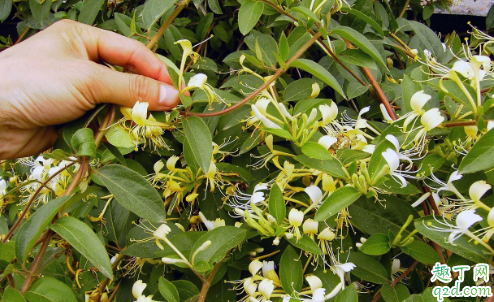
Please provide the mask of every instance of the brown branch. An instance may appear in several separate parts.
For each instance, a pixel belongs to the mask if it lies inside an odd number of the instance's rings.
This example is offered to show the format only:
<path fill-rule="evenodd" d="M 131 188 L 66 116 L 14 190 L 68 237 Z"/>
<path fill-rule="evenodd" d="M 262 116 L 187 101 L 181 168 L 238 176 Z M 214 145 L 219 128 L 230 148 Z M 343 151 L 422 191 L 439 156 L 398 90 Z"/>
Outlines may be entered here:
<path fill-rule="evenodd" d="M 14 44 L 15 45 L 21 42 L 25 37 L 31 28 L 29 27 L 27 27 L 26 30 L 25 30 Z"/>
<path fill-rule="evenodd" d="M 164 22 L 156 33 L 146 45 L 148 49 L 153 49 L 159 40 L 163 35 L 168 27 L 174 20 L 178 15 L 184 8 L 189 3 L 183 3 L 186 1 L 181 1 L 172 13 L 168 19 Z"/>
<path fill-rule="evenodd" d="M 448 128 L 453 127 L 458 127 L 471 126 L 475 126 L 477 125 L 477 121 L 462 121 L 460 122 L 452 122 L 444 124 L 444 126 Z M 490 121 L 494 121 L 494 120 L 485 120 L 486 123 Z"/>
<path fill-rule="evenodd" d="M 1 242 L 6 243 L 8 240 L 13 234 L 29 210 L 31 206 L 35 199 L 41 191 L 47 184 L 50 181 L 62 172 L 75 164 L 75 162 L 74 162 L 61 169 L 56 173 L 48 178 L 45 182 L 41 183 L 40 187 L 39 187 L 31 197 L 26 205 L 26 206 L 21 214 L 14 224 L 5 237 Z"/>
<path fill-rule="evenodd" d="M 199 294 L 197 302 L 204 302 L 208 291 L 211 285 L 211 283 L 218 270 L 222 263 L 221 261 L 216 264 L 211 272 L 208 277 L 203 284 L 201 291 Z"/>
<path fill-rule="evenodd" d="M 373 87 L 376 94 L 380 101 L 385 107 L 389 115 L 392 120 L 397 120 L 394 110 L 387 99 L 384 93 L 379 84 L 374 77 L 371 72 L 369 68 L 365 67 L 361 67 L 363 71 L 367 78 L 370 82 Z M 350 49 L 354 49 L 355 48 L 348 40 L 344 39 L 345 43 L 346 43 L 348 48 Z"/>
<path fill-rule="evenodd" d="M 306 44 L 295 53 L 293 57 L 289 59 L 286 63 L 286 69 L 280 69 L 273 75 L 265 83 L 252 93 L 248 96 L 238 103 L 230 107 L 225 109 L 218 112 L 206 113 L 198 113 L 183 111 L 180 112 L 181 115 L 187 116 L 210 117 L 222 115 L 232 111 L 240 107 L 251 100 L 265 89 L 269 87 L 272 83 L 284 73 L 291 63 L 297 59 L 321 36 L 321 33 L 319 32 L 312 37 Z"/>
<path fill-rule="evenodd" d="M 115 105 L 112 105 L 103 120 L 96 135 L 94 141 L 95 139 L 96 148 L 98 147 L 102 139 L 112 124 L 115 116 Z"/>
<path fill-rule="evenodd" d="M 415 261 L 407 270 L 390 284 L 390 286 L 393 288 L 395 286 L 405 277 L 417 266 L 419 262 L 417 261 Z M 380 291 L 379 289 L 379 291 L 376 295 L 372 301 L 372 302 L 376 302 L 380 299 L 382 295 Z"/>

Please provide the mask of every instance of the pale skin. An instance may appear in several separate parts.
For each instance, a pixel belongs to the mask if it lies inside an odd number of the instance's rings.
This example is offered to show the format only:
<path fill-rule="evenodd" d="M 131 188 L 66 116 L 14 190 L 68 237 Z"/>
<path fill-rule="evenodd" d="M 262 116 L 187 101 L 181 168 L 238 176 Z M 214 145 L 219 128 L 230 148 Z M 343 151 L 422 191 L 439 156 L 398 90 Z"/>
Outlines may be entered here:
<path fill-rule="evenodd" d="M 138 101 L 150 103 L 149 110 L 156 111 L 170 110 L 179 103 L 178 92 L 173 87 L 165 65 L 148 49 L 142 43 L 108 31 L 71 21 L 62 20 L 30 38 L 0 53 L 0 159 L 10 159 L 34 155 L 51 147 L 58 136 L 54 126 L 77 119 L 100 103 L 108 103 L 131 107 Z M 114 71 L 102 64 L 104 62 L 122 67 L 132 73 L 126 73 Z"/>

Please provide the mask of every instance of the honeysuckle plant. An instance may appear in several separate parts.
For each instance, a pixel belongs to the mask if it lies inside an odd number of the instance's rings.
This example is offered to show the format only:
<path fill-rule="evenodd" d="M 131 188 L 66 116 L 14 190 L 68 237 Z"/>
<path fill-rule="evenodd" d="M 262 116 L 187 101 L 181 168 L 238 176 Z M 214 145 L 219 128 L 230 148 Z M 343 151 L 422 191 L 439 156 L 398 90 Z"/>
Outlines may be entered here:
<path fill-rule="evenodd" d="M 122 1 L 44 1 L 5 1 L 0 7 L 0 20 L 5 20 L 13 7 L 22 39 L 65 17 L 111 30 L 145 43 L 167 64 L 170 76 L 180 95 L 181 104 L 169 112 L 149 112 L 147 103 L 138 102 L 131 108 L 101 105 L 78 120 L 60 127 L 60 137 L 51 150 L 33 157 L 0 161 L 0 291 L 4 301 L 149 301 L 387 301 L 432 301 L 432 287 L 443 284 L 429 279 L 435 263 L 473 266 L 479 263 L 493 265 L 494 205 L 492 186 L 494 182 L 494 83 L 492 57 L 494 38 L 480 28 L 471 27 L 469 40 L 462 40 L 454 32 L 441 39 L 425 24 L 403 18 L 409 3 L 412 13 L 430 17 L 431 10 L 451 4 L 447 1 L 412 2 L 359 0 L 353 1 L 180 1 L 172 0 Z M 9 38 L 0 37 L 1 48 L 12 44 Z"/>

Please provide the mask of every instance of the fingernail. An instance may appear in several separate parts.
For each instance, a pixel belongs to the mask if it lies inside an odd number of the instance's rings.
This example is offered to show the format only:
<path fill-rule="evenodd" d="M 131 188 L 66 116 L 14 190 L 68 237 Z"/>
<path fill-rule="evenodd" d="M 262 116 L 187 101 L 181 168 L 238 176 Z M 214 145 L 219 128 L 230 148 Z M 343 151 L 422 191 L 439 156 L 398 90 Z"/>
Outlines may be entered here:
<path fill-rule="evenodd" d="M 178 91 L 172 86 L 164 84 L 163 83 L 160 87 L 159 104 L 160 106 L 165 107 L 172 107 L 176 106 L 178 98 Z"/>

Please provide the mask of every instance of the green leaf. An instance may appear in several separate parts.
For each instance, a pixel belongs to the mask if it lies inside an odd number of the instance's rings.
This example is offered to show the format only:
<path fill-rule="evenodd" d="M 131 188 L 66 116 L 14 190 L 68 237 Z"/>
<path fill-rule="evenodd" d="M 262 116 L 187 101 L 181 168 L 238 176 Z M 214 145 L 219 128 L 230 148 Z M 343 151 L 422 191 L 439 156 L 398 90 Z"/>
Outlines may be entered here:
<path fill-rule="evenodd" d="M 204 261 L 211 265 L 220 261 L 223 259 L 228 251 L 244 241 L 246 234 L 246 230 L 237 228 L 233 226 L 222 226 L 209 231 L 201 237 L 191 249 L 191 254 L 195 253 L 199 247 L 201 247 L 206 241 L 210 240 L 211 244 L 208 248 L 198 253 L 193 263 L 199 263 L 199 261 Z"/>
<path fill-rule="evenodd" d="M 272 187 L 270 192 L 269 199 L 268 208 L 269 206 L 269 214 L 271 214 L 276 220 L 278 224 L 282 223 L 286 215 L 286 207 L 282 191 L 276 182 Z"/>
<path fill-rule="evenodd" d="M 110 260 L 103 244 L 98 237 L 89 226 L 75 218 L 69 216 L 67 217 L 62 217 L 50 226 L 51 229 L 67 241 L 73 247 L 93 264 L 104 275 L 111 279 L 112 277 L 112 270 Z"/>
<path fill-rule="evenodd" d="M 397 198 L 390 195 L 386 197 L 385 206 L 377 202 L 373 199 L 360 198 L 349 207 L 349 211 L 352 216 L 352 224 L 360 230 L 368 234 L 382 233 L 385 230 L 390 230 L 395 234 L 399 232 L 399 231 L 410 215 L 418 217 L 417 213 L 409 204 Z M 403 236 L 407 236 L 411 231 L 407 229 L 403 231 Z M 414 230 L 411 226 L 410 229 Z"/>
<path fill-rule="evenodd" d="M 126 208 L 141 217 L 153 222 L 164 223 L 166 216 L 164 205 L 160 195 L 152 185 L 142 176 L 138 173 L 130 169 L 120 165 L 107 165 L 94 172 L 98 178 L 108 189 L 114 196 L 116 200 Z"/>
<path fill-rule="evenodd" d="M 181 301 L 190 301 L 191 298 L 199 294 L 199 291 L 194 283 L 191 282 L 186 280 L 178 280 L 176 281 L 172 281 L 172 283 L 177 289 L 178 290 Z"/>
<path fill-rule="evenodd" d="M 389 243 L 389 239 L 387 235 L 379 233 L 371 235 L 359 249 L 359 251 L 365 254 L 377 256 L 382 255 L 388 252 L 391 248 L 391 247 Z"/>
<path fill-rule="evenodd" d="M 2 299 L 2 301 L 9 302 L 26 302 L 26 301 L 20 292 L 16 289 L 9 287 L 4 291 Z"/>
<path fill-rule="evenodd" d="M 317 221 L 322 221 L 327 219 L 335 215 L 340 211 L 351 205 L 354 202 L 362 195 L 359 191 L 354 188 L 349 186 L 339 188 L 334 192 L 325 200 L 317 211 L 314 218 Z"/>
<path fill-rule="evenodd" d="M 288 41 L 286 36 L 284 32 L 282 32 L 280 36 L 279 43 L 279 54 L 282 60 L 286 62 L 287 59 L 288 61 L 289 50 L 290 52 Z"/>
<path fill-rule="evenodd" d="M 37 21 L 42 25 L 44 25 L 46 20 L 48 17 L 50 10 L 52 2 L 52 0 L 45 0 L 45 1 L 41 3 L 35 0 L 29 0 L 29 4 L 32 14 L 36 21 Z"/>
<path fill-rule="evenodd" d="M 334 34 L 346 39 L 358 47 L 363 51 L 373 58 L 377 63 L 379 63 L 384 70 L 388 70 L 387 66 L 378 50 L 375 47 L 366 37 L 357 31 L 349 27 L 344 26 L 340 26 L 335 28 L 331 32 L 331 34 Z"/>
<path fill-rule="evenodd" d="M 312 93 L 312 85 L 318 81 L 311 78 L 305 78 L 294 81 L 287 86 L 284 91 L 284 101 L 287 102 L 294 101 L 305 100 L 310 98 Z"/>
<path fill-rule="evenodd" d="M 42 206 L 21 226 L 17 235 L 15 243 L 16 256 L 19 261 L 25 262 L 29 254 L 33 248 L 36 242 L 58 212 L 63 207 L 65 202 L 69 199 L 69 196 L 65 196 L 53 200 Z"/>
<path fill-rule="evenodd" d="M 209 0 L 208 3 L 209 8 L 215 13 L 218 14 L 223 14 L 223 13 L 219 4 L 219 1 L 217 0 Z"/>
<path fill-rule="evenodd" d="M 356 266 L 351 272 L 352 274 L 367 281 L 379 284 L 388 284 L 387 277 L 388 273 L 382 264 L 376 260 L 369 256 L 363 254 L 359 252 L 351 252 L 349 256 L 348 262 L 353 262 Z M 340 256 L 343 257 L 344 253 Z"/>
<path fill-rule="evenodd" d="M 135 141 L 133 141 L 130 135 L 130 132 L 124 129 L 117 125 L 113 125 L 115 126 L 110 127 L 106 133 L 105 136 L 109 143 L 114 146 L 120 148 L 126 148 L 135 147 Z"/>
<path fill-rule="evenodd" d="M 208 127 L 205 123 L 203 119 L 198 117 L 192 116 L 182 120 L 184 128 L 184 134 L 195 162 L 202 169 L 205 175 L 208 171 L 211 163 L 213 144 L 212 146 L 212 139 L 211 134 Z"/>
<path fill-rule="evenodd" d="M 494 157 L 494 130 L 490 129 L 492 130 L 489 131 L 479 139 L 468 153 L 463 159 L 459 166 L 459 173 L 463 174 L 468 173 L 472 173 L 480 171 L 488 170 L 494 167 L 494 160 L 492 160 Z"/>
<path fill-rule="evenodd" d="M 407 20 L 412 29 L 416 33 L 415 37 L 417 37 L 422 43 L 424 47 L 422 50 L 426 49 L 432 52 L 433 56 L 440 60 L 445 52 L 443 47 L 441 41 L 434 31 L 433 31 L 427 26 L 419 22 L 415 21 Z"/>
<path fill-rule="evenodd" d="M 86 156 L 92 158 L 96 157 L 96 144 L 95 146 L 93 131 L 89 128 L 83 128 L 76 131 L 71 140 L 72 147 L 77 151 L 77 156 Z"/>
<path fill-rule="evenodd" d="M 326 160 L 315 159 L 310 157 L 306 155 L 299 155 L 294 158 L 302 164 L 310 168 L 316 169 L 329 174 L 334 177 L 346 179 L 348 178 L 346 170 L 338 160 L 334 158 L 331 160 L 326 159 Z"/>
<path fill-rule="evenodd" d="M 178 1 L 176 0 L 148 0 L 144 5 L 142 12 L 142 19 L 144 23 L 147 28 L 151 28 L 158 20 L 162 16 Z"/>
<path fill-rule="evenodd" d="M 346 288 L 337 295 L 335 302 L 358 302 L 358 295 L 356 290 L 354 286 L 347 286 Z"/>
<path fill-rule="evenodd" d="M 120 164 L 125 165 L 126 165 L 126 161 L 125 159 L 119 150 L 114 146 L 110 144 L 106 143 L 104 143 L 105 146 L 108 150 L 117 160 Z"/>
<path fill-rule="evenodd" d="M 299 68 L 310 73 L 318 78 L 331 87 L 336 91 L 342 96 L 346 98 L 345 94 L 334 76 L 329 73 L 330 72 L 317 63 L 311 60 L 305 59 L 298 59 L 291 63 L 289 67 Z"/>
<path fill-rule="evenodd" d="M 339 56 L 342 61 L 346 63 L 377 70 L 378 69 L 376 64 L 374 60 L 367 54 L 361 50 L 359 49 L 349 49 L 345 51 Z M 355 87 L 360 87 L 358 86 L 365 88 L 365 86 L 363 86 L 359 83 L 357 82 L 351 82 L 355 84 Z"/>
<path fill-rule="evenodd" d="M 488 30 L 494 27 L 494 4 L 492 4 L 487 14 L 486 19 L 486 30 Z M 1 17 L 0 19 L 1 21 Z"/>
<path fill-rule="evenodd" d="M 410 294 L 407 288 L 403 284 L 399 283 L 394 287 L 392 287 L 388 284 L 384 284 L 381 288 L 381 291 L 383 299 L 387 302 L 399 302 L 404 300 L 407 299 Z"/>
<path fill-rule="evenodd" d="M 289 239 L 288 240 L 289 243 L 298 248 L 302 250 L 306 251 L 315 255 L 319 255 L 323 254 L 317 243 L 312 239 L 308 236 L 305 235 L 297 241 L 296 237 L 294 236 L 293 238 Z"/>
<path fill-rule="evenodd" d="M 54 278 L 45 276 L 34 283 L 31 287 L 29 291 L 24 294 L 25 298 L 30 302 L 78 302 L 71 288 L 65 283 Z"/>
<path fill-rule="evenodd" d="M 303 268 L 301 260 L 298 253 L 290 246 L 287 246 L 285 250 L 282 255 L 280 262 L 279 271 L 281 283 L 285 292 L 292 295 L 295 291 L 299 292 L 302 287 L 303 281 Z"/>
<path fill-rule="evenodd" d="M 102 6 L 105 1 L 103 0 L 86 0 L 83 5 L 80 13 L 78 19 L 79 22 L 84 23 L 89 25 L 93 25 L 94 22 L 98 14 L 98 13 Z"/>
<path fill-rule="evenodd" d="M 13 1 L 11 0 L 0 0 L 0 22 L 2 22 L 6 20 L 10 14 L 12 6 Z"/>
<path fill-rule="evenodd" d="M 175 285 L 166 279 L 160 276 L 158 285 L 159 291 L 161 294 L 167 301 L 172 302 L 180 302 L 180 298 L 179 293 Z"/>
<path fill-rule="evenodd" d="M 301 6 L 296 6 L 292 8 L 292 11 L 294 11 L 304 15 L 308 18 L 318 23 L 320 23 L 320 21 L 318 17 L 309 9 L 305 7 Z"/>
<path fill-rule="evenodd" d="M 427 216 L 420 219 L 416 220 L 414 224 L 416 229 L 423 235 L 435 242 L 440 246 L 451 251 L 456 254 L 462 257 L 477 263 L 488 262 L 490 258 L 490 253 L 486 248 L 479 244 L 474 244 L 467 236 L 462 236 L 455 240 L 454 244 L 450 243 L 448 238 L 451 232 L 442 232 L 434 230 L 435 227 L 442 229 L 446 228 L 438 222 L 431 216 Z M 448 222 L 451 223 L 455 222 Z"/>
<path fill-rule="evenodd" d="M 306 155 L 312 158 L 318 159 L 321 160 L 333 160 L 334 158 L 325 147 L 324 147 L 318 143 L 310 141 L 303 145 L 301 151 Z"/>
<path fill-rule="evenodd" d="M 253 28 L 259 20 L 263 12 L 264 6 L 262 2 L 254 1 L 248 1 L 244 2 L 241 6 L 239 10 L 238 17 L 239 30 L 243 35 L 247 35 Z"/>
<path fill-rule="evenodd" d="M 425 243 L 421 241 L 415 241 L 410 244 L 401 248 L 403 252 L 409 255 L 419 262 L 426 264 L 434 264 L 437 262 L 441 262 L 441 258 L 432 247 Z"/>
<path fill-rule="evenodd" d="M 345 6 L 341 8 L 341 11 L 348 13 L 357 17 L 362 20 L 366 23 L 370 25 L 379 35 L 384 36 L 384 33 L 382 27 L 374 20 L 362 12 L 358 10 L 347 7 L 345 7 Z"/>

